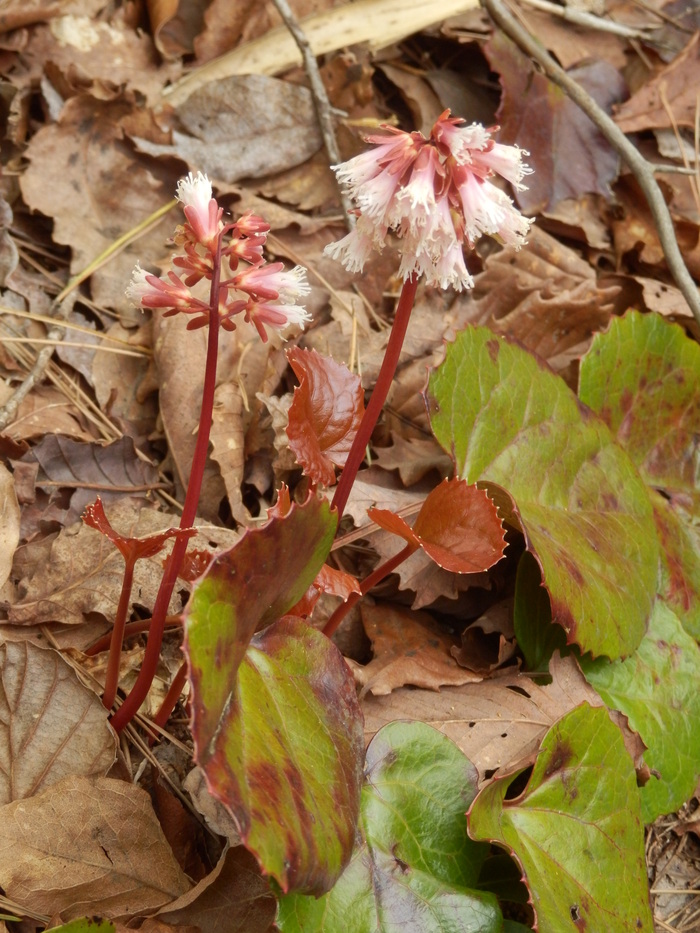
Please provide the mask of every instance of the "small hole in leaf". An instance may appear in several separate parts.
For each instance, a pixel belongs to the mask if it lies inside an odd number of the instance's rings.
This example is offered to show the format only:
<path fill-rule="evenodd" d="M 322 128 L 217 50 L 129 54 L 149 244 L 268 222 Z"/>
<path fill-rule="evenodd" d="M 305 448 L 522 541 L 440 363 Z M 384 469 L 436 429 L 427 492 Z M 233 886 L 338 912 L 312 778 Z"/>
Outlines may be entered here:
<path fill-rule="evenodd" d="M 515 777 L 509 786 L 505 796 L 505 800 L 510 800 L 515 799 L 522 794 L 526 787 L 532 771 L 532 766 Z"/>

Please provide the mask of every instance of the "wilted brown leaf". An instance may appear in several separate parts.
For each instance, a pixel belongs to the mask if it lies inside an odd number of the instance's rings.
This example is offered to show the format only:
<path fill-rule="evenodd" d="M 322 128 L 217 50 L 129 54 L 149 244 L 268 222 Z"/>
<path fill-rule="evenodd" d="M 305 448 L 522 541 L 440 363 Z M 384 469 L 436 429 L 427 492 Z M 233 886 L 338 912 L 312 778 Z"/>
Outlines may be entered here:
<path fill-rule="evenodd" d="M 191 886 L 173 857 L 154 814 L 148 794 L 134 785 L 108 778 L 67 777 L 36 796 L 7 804 L 0 809 L 0 885 L 8 896 L 37 910 L 66 920 L 96 914 L 109 918 L 129 917 L 156 909 L 185 893 Z"/>
<path fill-rule="evenodd" d="M 141 118 L 139 107 L 123 98 L 112 101 L 100 101 L 86 94 L 70 98 L 64 105 L 57 123 L 45 125 L 33 136 L 25 153 L 29 163 L 19 180 L 23 196 L 28 207 L 54 218 L 54 241 L 72 247 L 72 272 L 81 271 L 125 232 L 130 230 L 172 199 L 181 170 L 171 161 L 163 163 L 136 157 L 124 131 L 123 123 L 131 115 Z M 124 293 L 137 260 L 146 257 L 151 263 L 165 256 L 164 241 L 172 232 L 173 218 L 167 217 L 111 259 L 110 263 L 90 276 L 93 300 L 134 317 Z"/>
<path fill-rule="evenodd" d="M 189 891 L 157 915 L 168 924 L 195 924 L 202 933 L 266 933 L 270 929 L 276 913 L 276 900 L 267 881 L 262 878 L 255 857 L 240 845 L 225 850 L 214 870 Z"/>
<path fill-rule="evenodd" d="M 499 769 L 506 769 L 538 749 L 541 738 L 550 726 L 567 712 L 584 701 L 594 706 L 603 706 L 600 696 L 587 684 L 574 658 L 566 658 L 552 663 L 553 683 L 542 687 L 525 675 L 505 674 L 499 678 L 457 687 L 445 687 L 439 692 L 402 688 L 385 697 L 366 696 L 362 703 L 365 720 L 365 735 L 368 742 L 384 724 L 397 719 L 424 721 L 451 738 L 476 766 L 482 780 Z"/>
<path fill-rule="evenodd" d="M 196 166 L 213 178 L 229 183 L 245 178 L 258 178 L 302 163 L 321 147 L 322 141 L 311 95 L 308 89 L 282 80 L 258 74 L 233 76 L 208 83 L 194 91 L 177 109 L 178 121 L 187 132 L 173 129 L 171 146 L 138 139 L 139 149 L 151 155 L 178 157 L 191 166 Z"/>
<path fill-rule="evenodd" d="M 29 642 L 8 641 L 0 645 L 0 804 L 31 797 L 71 775 L 93 776 L 106 774 L 115 759 L 116 737 L 107 722 L 107 713 L 97 695 L 82 684 L 73 670 L 55 650 L 40 648 Z"/>
<path fill-rule="evenodd" d="M 373 606 L 363 603 L 360 608 L 364 627 L 372 643 L 374 658 L 368 665 L 351 664 L 356 681 L 363 687 L 363 693 L 370 692 L 375 696 L 384 696 L 397 688 L 408 684 L 436 691 L 446 685 L 460 685 L 481 681 L 481 676 L 461 668 L 451 654 L 455 641 L 428 614 L 405 610 L 385 603 Z"/>
<path fill-rule="evenodd" d="M 9 609 L 9 621 L 21 624 L 55 621 L 71 624 L 80 624 L 88 613 L 98 613 L 111 620 L 115 616 L 122 585 L 124 562 L 116 548 L 98 532 L 81 523 L 62 530 L 52 545 L 48 565 L 38 564 L 31 577 L 20 582 L 21 599 Z M 163 531 L 173 524 L 173 516 L 158 512 L 141 502 L 125 498 L 106 508 L 111 523 L 122 533 L 132 537 L 143 537 Z M 162 576 L 162 560 L 169 549 L 169 545 L 161 555 L 136 562 L 131 602 L 151 610 Z M 238 538 L 234 532 L 221 528 L 205 527 L 191 542 L 191 548 L 206 549 L 212 542 L 229 546 Z M 175 613 L 181 609 L 181 600 L 176 593 L 170 602 L 170 612 Z"/>
<path fill-rule="evenodd" d="M 695 32 L 683 51 L 626 101 L 616 109 L 615 121 L 624 133 L 633 133 L 654 128 L 671 128 L 677 126 L 693 129 L 697 116 L 697 88 L 700 81 L 700 33 Z"/>
<path fill-rule="evenodd" d="M 20 530 L 20 510 L 12 475 L 4 465 L 0 464 L 0 588 L 10 576 L 14 554 L 19 542 Z"/>

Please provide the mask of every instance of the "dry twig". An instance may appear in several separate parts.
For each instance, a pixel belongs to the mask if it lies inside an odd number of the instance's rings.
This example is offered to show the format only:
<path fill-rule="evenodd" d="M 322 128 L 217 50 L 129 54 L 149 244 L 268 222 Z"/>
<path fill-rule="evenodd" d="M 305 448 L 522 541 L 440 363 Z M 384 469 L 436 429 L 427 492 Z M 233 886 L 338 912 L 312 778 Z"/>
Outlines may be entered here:
<path fill-rule="evenodd" d="M 327 95 L 314 53 L 304 33 L 286 0 L 272 0 L 284 23 L 297 44 L 302 56 L 306 73 L 309 79 L 311 92 L 325 148 L 331 165 L 341 163 L 341 158 L 336 139 L 333 121 L 333 110 Z M 336 181 L 346 224 L 349 231 L 353 229 L 355 223 L 352 203 Z"/>
<path fill-rule="evenodd" d="M 698 289 L 685 264 L 677 242 L 672 219 L 660 188 L 654 177 L 653 168 L 601 107 L 592 99 L 588 93 L 563 70 L 533 36 L 515 19 L 503 0 L 481 0 L 482 4 L 498 27 L 510 38 L 534 61 L 540 66 L 547 77 L 562 89 L 577 106 L 590 118 L 628 166 L 645 196 L 656 225 L 659 238 L 668 267 L 675 282 L 685 298 L 696 321 L 700 324 L 700 296 Z"/>

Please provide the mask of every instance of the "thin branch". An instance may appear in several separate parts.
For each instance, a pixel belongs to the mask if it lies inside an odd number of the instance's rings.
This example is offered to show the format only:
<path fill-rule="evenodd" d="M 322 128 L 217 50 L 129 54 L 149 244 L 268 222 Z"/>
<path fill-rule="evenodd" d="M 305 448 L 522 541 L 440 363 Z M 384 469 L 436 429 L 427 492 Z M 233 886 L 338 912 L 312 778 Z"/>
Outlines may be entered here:
<path fill-rule="evenodd" d="M 700 324 L 700 296 L 698 289 L 685 264 L 677 242 L 672 219 L 668 208 L 650 165 L 608 115 L 554 60 L 536 39 L 522 26 L 517 22 L 502 0 L 480 0 L 496 24 L 523 51 L 540 66 L 549 79 L 564 90 L 573 102 L 590 118 L 628 166 L 645 196 L 657 228 L 659 238 L 668 267 L 675 282 L 685 298 L 696 321 Z"/>
<path fill-rule="evenodd" d="M 647 42 L 654 41 L 651 32 L 658 31 L 660 27 L 658 23 L 640 27 L 632 27 L 596 15 L 569 5 L 562 5 L 545 0 L 524 0 L 528 5 L 588 29 L 603 31 L 626 38 L 634 38 Z"/>
<path fill-rule="evenodd" d="M 340 163 L 341 158 L 336 139 L 333 121 L 333 109 L 328 98 L 312 48 L 286 0 L 272 0 L 285 25 L 295 41 L 301 53 L 308 78 L 320 129 L 331 166 Z M 349 231 L 354 228 L 355 216 L 352 212 L 354 206 L 338 184 L 338 189 L 346 224 Z"/>

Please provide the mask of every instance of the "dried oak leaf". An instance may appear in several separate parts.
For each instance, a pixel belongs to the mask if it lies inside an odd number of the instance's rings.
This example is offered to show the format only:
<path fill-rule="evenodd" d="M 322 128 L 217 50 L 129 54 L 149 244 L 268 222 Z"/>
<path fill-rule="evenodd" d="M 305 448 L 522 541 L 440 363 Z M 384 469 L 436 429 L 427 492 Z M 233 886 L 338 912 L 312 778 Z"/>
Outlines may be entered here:
<path fill-rule="evenodd" d="M 34 910 L 67 920 L 97 914 L 107 918 L 130 918 L 135 914 L 153 911 L 187 892 L 191 885 L 175 860 L 155 816 L 149 795 L 137 786 L 105 777 L 92 778 L 70 776 L 29 799 L 12 802 L 0 808 L 0 886 L 12 900 L 31 905 Z"/>
<path fill-rule="evenodd" d="M 695 32 L 685 48 L 665 67 L 660 70 L 626 101 L 616 109 L 615 121 L 622 131 L 627 134 L 653 129 L 683 127 L 691 129 L 695 126 L 697 111 L 697 88 L 700 83 L 700 33 Z"/>
<path fill-rule="evenodd" d="M 384 724 L 398 719 L 424 721 L 452 739 L 476 767 L 482 780 L 500 769 L 508 769 L 537 751 L 541 738 L 553 723 L 582 702 L 595 706 L 603 706 L 603 701 L 585 680 L 575 660 L 571 657 L 561 660 L 556 654 L 549 669 L 553 679 L 551 685 L 541 686 L 527 676 L 509 673 L 493 679 L 456 687 L 446 687 L 437 692 L 402 688 L 386 696 L 364 696 L 362 707 L 365 718 L 365 736 L 368 742 Z"/>
<path fill-rule="evenodd" d="M 146 112 L 135 102 L 122 97 L 112 101 L 101 101 L 87 94 L 80 94 L 65 101 L 57 123 L 44 125 L 32 138 L 24 154 L 30 164 L 20 177 L 20 185 L 26 206 L 54 218 L 54 241 L 72 248 L 71 272 L 80 272 L 119 238 L 172 199 L 181 169 L 174 161 L 159 162 L 138 156 L 126 137 L 123 125 L 128 119 L 143 120 Z M 164 244 L 174 225 L 173 218 L 169 215 L 111 258 L 110 262 L 93 273 L 90 280 L 91 295 L 96 304 L 115 308 L 133 320 L 134 313 L 123 292 L 138 259 L 165 257 Z"/>
<path fill-rule="evenodd" d="M 268 883 L 261 875 L 255 857 L 241 846 L 227 847 L 213 871 L 199 882 L 196 886 L 156 915 L 168 924 L 194 924 L 202 933 L 268 933 L 276 913 L 277 903 Z"/>
<path fill-rule="evenodd" d="M 356 680 L 363 688 L 362 693 L 370 692 L 375 696 L 383 696 L 407 684 L 431 690 L 439 690 L 446 685 L 461 685 L 481 681 L 481 676 L 459 666 L 451 653 L 455 641 L 429 615 L 384 604 L 373 606 L 363 603 L 361 609 L 363 624 L 372 644 L 374 659 L 365 666 L 350 662 Z"/>

